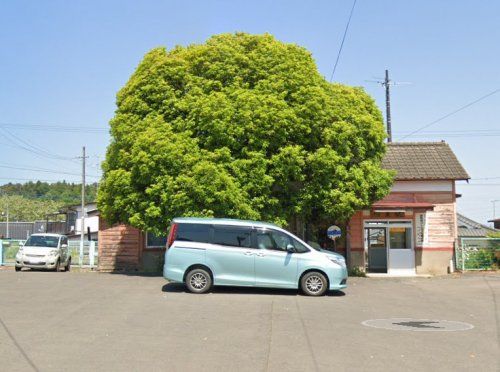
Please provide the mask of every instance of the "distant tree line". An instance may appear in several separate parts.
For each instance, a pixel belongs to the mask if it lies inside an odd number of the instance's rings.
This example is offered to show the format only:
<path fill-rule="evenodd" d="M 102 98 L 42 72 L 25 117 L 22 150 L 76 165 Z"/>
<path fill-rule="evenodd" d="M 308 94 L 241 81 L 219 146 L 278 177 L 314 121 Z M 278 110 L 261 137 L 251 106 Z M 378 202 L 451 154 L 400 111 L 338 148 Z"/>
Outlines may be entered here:
<path fill-rule="evenodd" d="M 48 214 L 52 214 L 58 212 L 62 207 L 70 205 L 78 205 L 81 201 L 81 184 L 64 182 L 66 181 L 51 183 L 36 181 L 38 182 L 18 183 L 10 183 L 0 186 L 0 221 L 6 221 L 8 209 L 10 221 L 25 221 L 44 220 Z M 86 185 L 86 201 L 91 202 L 96 201 L 97 183 Z M 57 218 L 57 216 L 53 216 L 51 219 Z"/>
<path fill-rule="evenodd" d="M 4 195 L 13 196 L 21 196 L 28 199 L 46 200 L 60 202 L 66 205 L 79 204 L 81 200 L 81 184 L 75 183 L 69 183 L 65 181 L 50 183 L 38 181 L 37 182 L 17 183 L 10 183 L 0 186 L 0 193 Z M 97 183 L 86 185 L 86 198 L 87 202 L 92 202 L 96 200 L 97 188 Z"/>

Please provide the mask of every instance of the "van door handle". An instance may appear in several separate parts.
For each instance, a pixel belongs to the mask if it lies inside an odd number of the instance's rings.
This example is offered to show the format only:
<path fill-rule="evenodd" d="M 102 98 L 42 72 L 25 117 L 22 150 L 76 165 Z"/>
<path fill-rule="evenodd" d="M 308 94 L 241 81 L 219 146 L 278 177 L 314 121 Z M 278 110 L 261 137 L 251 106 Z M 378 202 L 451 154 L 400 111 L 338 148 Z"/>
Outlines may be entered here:
<path fill-rule="evenodd" d="M 260 252 L 255 254 L 260 257 L 264 257 L 265 255 L 266 254 Z"/>
<path fill-rule="evenodd" d="M 254 253 L 250 251 L 247 251 L 243 253 L 246 254 L 244 255 L 250 256 L 254 254 Z"/>

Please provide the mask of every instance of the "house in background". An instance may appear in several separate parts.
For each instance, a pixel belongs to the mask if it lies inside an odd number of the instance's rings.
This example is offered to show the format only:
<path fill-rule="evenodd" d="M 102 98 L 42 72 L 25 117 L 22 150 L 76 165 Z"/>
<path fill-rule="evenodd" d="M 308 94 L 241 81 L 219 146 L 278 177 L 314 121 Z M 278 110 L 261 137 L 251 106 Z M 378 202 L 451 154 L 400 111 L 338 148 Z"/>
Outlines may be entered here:
<path fill-rule="evenodd" d="M 462 238 L 487 238 L 489 234 L 497 232 L 496 230 L 485 225 L 479 223 L 468 218 L 461 214 L 457 213 L 457 222 L 459 245 Z"/>
<path fill-rule="evenodd" d="M 66 230 L 65 234 L 67 235 L 69 240 L 80 240 L 82 215 L 81 205 L 74 205 L 63 208 L 58 213 L 66 215 Z M 85 204 L 85 208 L 86 216 L 84 220 L 84 231 L 86 240 L 90 240 L 97 241 L 99 228 L 99 214 L 96 202 Z"/>
<path fill-rule="evenodd" d="M 53 221 L 45 220 L 43 221 L 10 221 L 7 229 L 7 222 L 0 222 L 0 237 L 5 239 L 26 240 L 31 234 L 38 233 L 43 233 L 47 232 L 64 234 L 66 231 L 66 222 L 62 221 Z"/>
<path fill-rule="evenodd" d="M 396 171 L 395 181 L 392 187 L 390 194 L 367 209 L 356 212 L 349 222 L 347 255 L 351 266 L 370 272 L 377 272 L 398 275 L 431 274 L 444 274 L 448 272 L 452 263 L 457 236 L 456 198 L 455 181 L 466 180 L 470 178 L 446 142 L 419 142 L 417 143 L 389 143 L 383 162 L 383 168 Z"/>
<path fill-rule="evenodd" d="M 488 222 L 492 222 L 494 227 L 494 229 L 499 230 L 500 230 L 500 218 L 496 218 L 498 219 L 493 219 L 488 221 Z"/>
<path fill-rule="evenodd" d="M 27 239 L 31 234 L 38 233 L 53 233 L 64 234 L 68 236 L 69 240 L 80 240 L 81 222 L 81 205 L 69 206 L 63 208 L 57 212 L 47 215 L 46 220 L 42 221 L 24 222 L 10 221 L 8 225 L 8 235 L 7 232 L 7 222 L 0 222 L 0 237 L 21 240 Z M 99 228 L 99 215 L 96 203 L 87 203 L 85 208 L 86 213 L 84 231 L 86 240 L 97 240 Z M 65 216 L 64 221 L 60 220 Z"/>
<path fill-rule="evenodd" d="M 392 274 L 411 275 L 418 273 L 441 274 L 447 273 L 454 254 L 454 248 L 457 241 L 457 227 L 455 181 L 470 179 L 468 175 L 446 142 L 389 143 L 383 163 L 384 168 L 396 171 L 395 181 L 390 194 L 367 209 L 356 212 L 349 222 L 347 235 L 348 239 L 347 247 L 343 252 L 348 258 L 351 267 L 356 267 L 371 272 L 379 272 Z M 101 218 L 99 222 L 99 270 L 104 271 L 139 270 L 151 271 L 160 270 L 161 258 L 165 250 L 166 238 L 158 237 L 124 224 L 109 225 Z"/>

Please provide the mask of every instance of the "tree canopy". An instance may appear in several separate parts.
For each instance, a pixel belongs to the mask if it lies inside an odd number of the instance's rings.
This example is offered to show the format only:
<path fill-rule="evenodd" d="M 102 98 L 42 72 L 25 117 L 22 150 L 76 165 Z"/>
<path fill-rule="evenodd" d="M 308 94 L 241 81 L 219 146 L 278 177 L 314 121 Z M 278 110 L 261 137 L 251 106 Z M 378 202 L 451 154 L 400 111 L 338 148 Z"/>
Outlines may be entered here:
<path fill-rule="evenodd" d="M 169 222 L 174 216 L 207 216 L 258 219 L 285 225 L 295 215 L 305 220 L 320 219 L 345 220 L 358 210 L 385 196 L 389 190 L 393 175 L 379 167 L 385 148 L 382 116 L 373 99 L 360 88 L 330 83 L 320 74 L 310 53 L 300 46 L 280 42 L 269 34 L 257 35 L 238 33 L 213 36 L 204 44 L 170 49 L 156 48 L 147 53 L 127 83 L 118 93 L 116 114 L 110 123 L 112 138 L 103 167 L 104 175 L 98 194 L 98 203 L 103 216 L 110 222 L 122 222 L 158 233 L 165 232 Z"/>

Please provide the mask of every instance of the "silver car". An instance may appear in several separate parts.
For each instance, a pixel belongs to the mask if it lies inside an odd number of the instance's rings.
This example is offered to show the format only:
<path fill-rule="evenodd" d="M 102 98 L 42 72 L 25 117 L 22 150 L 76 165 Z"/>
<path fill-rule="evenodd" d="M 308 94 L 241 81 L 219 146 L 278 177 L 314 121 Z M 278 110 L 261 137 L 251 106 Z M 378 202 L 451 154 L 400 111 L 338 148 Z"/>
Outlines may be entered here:
<path fill-rule="evenodd" d="M 20 249 L 16 255 L 15 270 L 19 271 L 24 267 L 29 268 L 59 271 L 62 267 L 66 271 L 70 271 L 71 257 L 68 250 L 68 241 L 65 235 L 44 233 L 42 234 L 32 234 Z"/>

